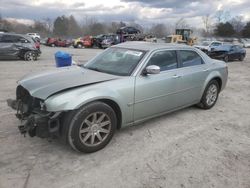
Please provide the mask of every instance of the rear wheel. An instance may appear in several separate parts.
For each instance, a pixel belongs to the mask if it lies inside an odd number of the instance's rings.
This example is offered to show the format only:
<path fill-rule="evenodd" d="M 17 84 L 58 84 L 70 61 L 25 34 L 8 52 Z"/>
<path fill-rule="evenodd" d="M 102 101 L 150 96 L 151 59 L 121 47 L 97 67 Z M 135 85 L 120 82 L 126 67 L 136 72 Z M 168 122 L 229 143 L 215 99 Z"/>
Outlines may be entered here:
<path fill-rule="evenodd" d="M 31 51 L 27 51 L 24 55 L 24 60 L 27 61 L 36 61 L 37 59 L 37 54 Z"/>
<path fill-rule="evenodd" d="M 197 105 L 200 107 L 204 109 L 209 109 L 213 107 L 217 101 L 219 93 L 219 85 L 217 81 L 215 80 L 213 80 L 209 82 L 204 92 L 201 100 L 199 104 Z"/>
<path fill-rule="evenodd" d="M 55 44 L 53 43 L 52 42 L 51 47 L 55 47 Z"/>
<path fill-rule="evenodd" d="M 82 48 L 84 46 L 80 43 L 78 43 L 77 46 L 77 48 Z"/>
<path fill-rule="evenodd" d="M 93 102 L 81 108 L 74 113 L 70 122 L 68 129 L 66 133 L 68 142 L 72 148 L 78 151 L 88 153 L 97 151 L 105 147 L 109 142 L 113 136 L 116 129 L 117 123 L 117 119 L 115 113 L 111 107 L 104 103 L 100 102 Z"/>

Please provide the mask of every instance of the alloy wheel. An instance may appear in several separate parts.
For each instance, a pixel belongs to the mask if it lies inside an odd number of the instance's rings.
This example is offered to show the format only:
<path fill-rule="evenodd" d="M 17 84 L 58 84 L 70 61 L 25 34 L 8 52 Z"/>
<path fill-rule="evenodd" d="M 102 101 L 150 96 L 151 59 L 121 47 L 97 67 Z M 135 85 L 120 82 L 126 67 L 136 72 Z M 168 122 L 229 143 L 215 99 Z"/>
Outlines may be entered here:
<path fill-rule="evenodd" d="M 218 94 L 218 89 L 216 85 L 215 84 L 211 84 L 208 89 L 206 95 L 206 101 L 207 105 L 212 106 L 216 101 Z"/>
<path fill-rule="evenodd" d="M 79 134 L 80 139 L 83 144 L 87 146 L 96 146 L 100 144 L 107 138 L 110 133 L 111 129 L 111 122 L 110 118 L 106 113 L 102 112 L 94 112 L 87 116 L 84 120 L 80 127 Z"/>

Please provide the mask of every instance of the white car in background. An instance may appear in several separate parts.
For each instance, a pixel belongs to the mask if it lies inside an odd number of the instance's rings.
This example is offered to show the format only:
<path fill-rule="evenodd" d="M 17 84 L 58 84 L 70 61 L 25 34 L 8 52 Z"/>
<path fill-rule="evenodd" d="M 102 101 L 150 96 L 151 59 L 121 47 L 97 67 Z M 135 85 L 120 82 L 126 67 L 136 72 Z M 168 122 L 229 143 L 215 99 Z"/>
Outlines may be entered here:
<path fill-rule="evenodd" d="M 246 48 L 250 48 L 250 39 L 242 39 L 241 42 L 243 43 L 243 47 Z"/>
<path fill-rule="evenodd" d="M 39 34 L 37 33 L 29 33 L 25 34 L 27 35 L 38 41 L 40 41 L 40 37 L 41 38 Z"/>
<path fill-rule="evenodd" d="M 224 44 L 222 43 L 224 42 L 216 41 L 204 41 L 199 45 L 194 45 L 194 47 L 199 49 L 206 53 L 210 52 L 212 50 L 217 47 Z"/>

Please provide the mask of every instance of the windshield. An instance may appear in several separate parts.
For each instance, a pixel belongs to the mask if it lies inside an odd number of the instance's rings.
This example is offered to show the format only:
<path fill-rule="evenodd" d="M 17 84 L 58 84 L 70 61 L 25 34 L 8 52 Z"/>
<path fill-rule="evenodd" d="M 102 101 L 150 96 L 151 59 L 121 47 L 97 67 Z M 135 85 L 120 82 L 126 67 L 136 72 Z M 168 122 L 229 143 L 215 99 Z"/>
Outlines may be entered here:
<path fill-rule="evenodd" d="M 141 60 L 145 53 L 144 51 L 134 50 L 122 48 L 109 48 L 101 54 L 93 59 L 84 66 L 85 68 L 111 74 L 122 76 L 129 76 L 133 71 L 138 64 L 140 60 Z"/>

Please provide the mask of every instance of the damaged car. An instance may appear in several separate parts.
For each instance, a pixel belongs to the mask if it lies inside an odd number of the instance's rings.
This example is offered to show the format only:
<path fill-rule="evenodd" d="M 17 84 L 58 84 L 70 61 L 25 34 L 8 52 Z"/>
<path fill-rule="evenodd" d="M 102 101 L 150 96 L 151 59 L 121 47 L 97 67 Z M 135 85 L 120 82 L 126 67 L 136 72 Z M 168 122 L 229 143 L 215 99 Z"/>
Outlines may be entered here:
<path fill-rule="evenodd" d="M 29 36 L 25 35 L 17 34 L 4 33 L 0 33 L 0 59 L 22 59 L 28 61 L 35 61 L 39 57 L 41 53 L 40 48 L 40 43 L 38 42 L 34 39 Z"/>
<path fill-rule="evenodd" d="M 67 143 L 74 149 L 81 152 L 95 152 L 105 147 L 110 141 L 116 130 L 126 126 L 137 124 L 152 118 L 158 116 L 183 108 L 193 105 L 197 105 L 201 108 L 206 109 L 210 109 L 215 105 L 219 95 L 226 85 L 228 72 L 226 62 L 211 59 L 204 53 L 199 50 L 189 46 L 183 45 L 166 44 L 142 42 L 127 42 L 112 46 L 95 57 L 84 65 L 80 66 L 63 67 L 57 69 L 28 75 L 19 80 L 16 90 L 16 98 L 7 100 L 9 106 L 16 110 L 16 117 L 22 121 L 19 127 L 20 133 L 43 138 L 54 137 L 59 137 Z"/>
<path fill-rule="evenodd" d="M 218 47 L 209 52 L 208 54 L 211 58 L 225 60 L 223 61 L 227 62 L 231 60 L 238 60 L 243 61 L 246 55 L 246 50 L 240 46 L 238 45 L 229 44 L 225 44 Z"/>

